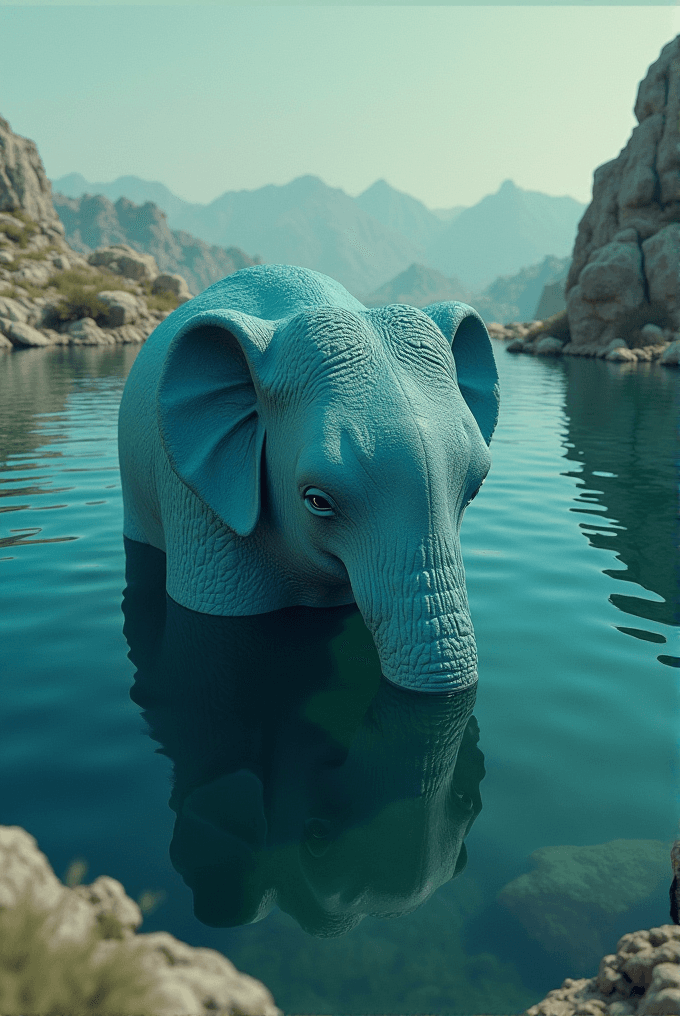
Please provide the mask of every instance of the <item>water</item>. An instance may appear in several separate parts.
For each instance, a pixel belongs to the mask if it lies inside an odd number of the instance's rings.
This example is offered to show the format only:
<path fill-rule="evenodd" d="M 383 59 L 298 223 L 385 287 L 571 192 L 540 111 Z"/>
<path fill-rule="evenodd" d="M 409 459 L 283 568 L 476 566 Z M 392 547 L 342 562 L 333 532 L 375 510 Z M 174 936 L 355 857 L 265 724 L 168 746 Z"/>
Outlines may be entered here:
<path fill-rule="evenodd" d="M 0 662 L 3 688 L 0 739 L 0 823 L 26 827 L 61 878 L 76 858 L 87 861 L 86 882 L 106 873 L 120 880 L 131 897 L 152 903 L 140 931 L 167 930 L 187 943 L 220 949 L 240 968 L 264 981 L 286 1014 L 401 1013 L 504 1014 L 522 1011 L 567 977 L 591 976 L 623 932 L 668 922 L 669 844 L 678 835 L 678 627 L 677 522 L 677 373 L 659 366 L 514 357 L 494 342 L 504 396 L 490 476 L 464 518 L 462 542 L 479 655 L 479 685 L 461 756 L 467 758 L 482 806 L 466 836 L 467 867 L 409 915 L 390 920 L 368 917 L 340 938 L 319 938 L 304 932 L 292 917 L 276 909 L 258 923 L 232 928 L 211 928 L 192 916 L 192 893 L 169 861 L 175 815 L 169 806 L 172 771 L 129 693 L 135 683 L 120 611 L 125 566 L 115 427 L 118 401 L 136 348 L 27 350 L 5 357 L 0 365 Z M 513 905 L 504 885 L 537 867 L 529 855 L 543 847 L 559 848 L 545 880 Z M 344 677 L 359 682 L 367 656 L 349 627 L 330 639 L 337 659 L 345 646 Z M 553 931 L 532 938 L 520 917 L 551 915 Z M 597 846 L 588 857 L 567 848 Z"/>

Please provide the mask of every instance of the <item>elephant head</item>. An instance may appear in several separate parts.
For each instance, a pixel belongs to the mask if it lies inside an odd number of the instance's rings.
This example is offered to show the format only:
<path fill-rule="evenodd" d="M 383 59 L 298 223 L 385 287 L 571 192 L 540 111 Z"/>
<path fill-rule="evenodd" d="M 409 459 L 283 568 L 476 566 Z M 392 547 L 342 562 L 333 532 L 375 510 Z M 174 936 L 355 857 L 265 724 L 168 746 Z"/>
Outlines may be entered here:
<path fill-rule="evenodd" d="M 323 609 L 296 607 L 249 617 L 219 617 L 190 611 L 166 597 L 163 554 L 127 540 L 127 586 L 124 597 L 125 631 L 138 670 L 130 697 L 143 707 L 151 735 L 174 762 L 171 807 L 177 815 L 170 851 L 171 861 L 193 893 L 195 917 L 211 926 L 224 927 L 259 921 L 277 904 L 311 934 L 327 938 L 343 934 L 367 916 L 396 917 L 417 909 L 444 883 L 460 874 L 466 865 L 465 837 L 481 808 L 479 784 L 484 772 L 473 708 L 476 684 L 455 695 L 416 695 L 393 686 L 382 677 L 377 653 L 355 605 Z"/>
<path fill-rule="evenodd" d="M 368 310 L 332 279 L 292 266 L 258 265 L 233 274 L 178 309 L 150 336 L 132 368 L 121 404 L 119 439 L 127 536 L 167 551 L 167 589 L 174 601 L 200 612 L 233 616 L 264 613 L 290 606 L 330 607 L 355 602 L 377 648 L 384 676 L 399 687 L 429 692 L 458 691 L 476 682 L 476 649 L 467 600 L 459 534 L 463 512 L 482 484 L 490 466 L 488 446 L 498 414 L 498 379 L 488 334 L 479 314 L 463 303 L 435 303 L 421 310 L 402 304 Z"/>

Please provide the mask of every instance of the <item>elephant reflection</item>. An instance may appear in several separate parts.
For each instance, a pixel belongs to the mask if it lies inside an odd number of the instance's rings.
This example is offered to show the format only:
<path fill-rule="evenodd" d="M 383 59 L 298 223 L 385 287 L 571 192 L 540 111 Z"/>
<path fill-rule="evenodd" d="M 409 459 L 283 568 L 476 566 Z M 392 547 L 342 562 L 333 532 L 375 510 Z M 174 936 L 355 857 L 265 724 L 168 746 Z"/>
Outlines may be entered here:
<path fill-rule="evenodd" d="M 366 916 L 397 917 L 415 909 L 466 866 L 465 838 L 482 806 L 478 785 L 485 774 L 476 721 L 472 715 L 476 685 L 452 695 L 424 695 L 394 687 L 381 675 L 378 655 L 355 604 L 327 608 L 289 607 L 264 615 L 229 617 L 201 614 L 176 604 L 165 592 L 165 554 L 155 549 L 126 539 L 125 633 L 137 671 L 131 697 L 144 711 L 150 734 L 173 761 L 173 788 L 169 804 L 177 815 L 170 851 L 171 862 L 193 892 L 195 916 L 208 926 L 225 927 L 260 921 L 277 905 L 311 934 L 327 938 L 345 933 Z"/>

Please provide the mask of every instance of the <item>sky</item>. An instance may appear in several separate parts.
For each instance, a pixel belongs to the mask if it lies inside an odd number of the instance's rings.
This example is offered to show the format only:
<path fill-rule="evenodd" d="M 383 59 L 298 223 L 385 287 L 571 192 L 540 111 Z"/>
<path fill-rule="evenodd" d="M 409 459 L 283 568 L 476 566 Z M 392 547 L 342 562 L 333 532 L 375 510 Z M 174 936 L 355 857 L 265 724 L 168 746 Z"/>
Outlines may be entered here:
<path fill-rule="evenodd" d="M 50 179 L 78 171 L 90 182 L 107 182 L 125 174 L 162 182 L 184 200 L 207 203 L 228 190 L 254 189 L 311 174 L 355 197 L 379 178 L 434 208 L 473 205 L 510 178 L 521 188 L 590 201 L 593 169 L 618 155 L 636 123 L 633 111 L 638 85 L 664 45 L 680 33 L 680 5 L 454 5 L 193 4 L 34 4 L 10 5 L 0 0 L 0 113 L 17 133 L 35 141 Z"/>

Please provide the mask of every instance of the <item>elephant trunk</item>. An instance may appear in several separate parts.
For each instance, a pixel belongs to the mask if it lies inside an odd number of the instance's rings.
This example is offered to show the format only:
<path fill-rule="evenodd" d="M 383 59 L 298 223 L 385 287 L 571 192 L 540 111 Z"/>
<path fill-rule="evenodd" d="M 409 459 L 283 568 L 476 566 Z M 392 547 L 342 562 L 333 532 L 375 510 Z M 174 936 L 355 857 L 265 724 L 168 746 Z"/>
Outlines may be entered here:
<path fill-rule="evenodd" d="M 475 639 L 469 612 L 460 544 L 456 533 L 445 536 L 431 534 L 426 543 L 421 543 L 410 553 L 411 567 L 403 571 L 404 553 L 391 552 L 381 572 L 365 575 L 361 569 L 355 574 L 348 568 L 354 596 L 365 623 L 373 637 L 384 677 L 401 688 L 434 693 L 459 692 L 477 682 L 477 659 Z"/>

